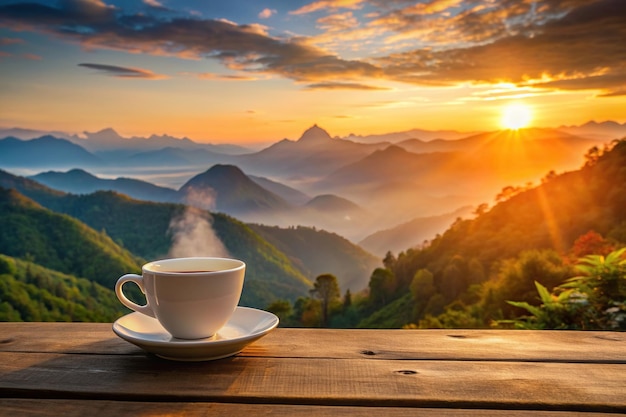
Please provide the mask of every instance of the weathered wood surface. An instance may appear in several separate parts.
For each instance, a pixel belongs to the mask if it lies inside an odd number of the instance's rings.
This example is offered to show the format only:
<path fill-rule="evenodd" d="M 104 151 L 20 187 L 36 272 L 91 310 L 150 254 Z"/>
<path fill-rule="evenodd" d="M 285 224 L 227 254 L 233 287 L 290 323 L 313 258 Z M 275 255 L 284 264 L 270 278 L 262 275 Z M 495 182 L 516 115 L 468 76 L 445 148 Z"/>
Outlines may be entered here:
<path fill-rule="evenodd" d="M 272 332 L 242 352 L 239 356 L 318 358 L 355 358 L 366 356 L 377 359 L 472 360 L 615 363 L 626 364 L 626 333 L 610 332 L 471 330 L 450 329 L 442 330 L 375 330 L 287 329 L 282 328 Z M 100 323 L 0 323 L 0 352 L 23 351 L 56 353 L 125 354 L 142 353 L 141 349 L 118 338 L 112 333 L 110 324 Z"/>
<path fill-rule="evenodd" d="M 262 416 L 285 417 L 404 417 L 408 416 L 429 417 L 610 417 L 618 414 L 548 411 L 508 410 L 488 410 L 438 409 L 428 408 L 412 409 L 397 407 L 358 407 L 261 404 L 239 404 L 194 402 L 186 403 L 156 402 L 129 402 L 98 400 L 47 400 L 25 399 L 0 399 L 0 415 L 25 417 L 36 416 L 75 417 L 98 416 L 173 416 L 182 415 L 190 417 L 210 416 L 231 417 L 249 417 Z"/>
<path fill-rule="evenodd" d="M 44 415 L 84 415 L 86 408 L 93 407 L 104 410 L 99 415 L 119 415 L 128 410 L 142 409 L 144 414 L 235 415 L 335 415 L 339 409 L 343 415 L 412 415 L 437 416 L 441 415 L 494 416 L 589 416 L 595 413 L 626 413 L 626 334 L 609 332 L 578 332 L 474 330 L 341 330 L 277 329 L 234 357 L 211 362 L 193 363 L 170 362 L 148 354 L 114 335 L 109 324 L 63 323 L 0 323 L 0 415 L 35 415 L 45 409 Z"/>

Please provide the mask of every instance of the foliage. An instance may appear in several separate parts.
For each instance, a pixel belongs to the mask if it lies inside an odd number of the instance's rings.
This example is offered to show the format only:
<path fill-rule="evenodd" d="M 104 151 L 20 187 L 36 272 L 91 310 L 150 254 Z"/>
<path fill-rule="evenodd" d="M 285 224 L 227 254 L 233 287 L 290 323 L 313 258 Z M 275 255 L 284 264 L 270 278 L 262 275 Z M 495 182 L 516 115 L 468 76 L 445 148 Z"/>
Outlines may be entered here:
<path fill-rule="evenodd" d="M 244 287 L 241 304 L 253 307 L 261 308 L 278 299 L 294 300 L 306 293 L 311 283 L 294 265 L 286 255 L 258 234 L 249 226 L 227 215 L 213 213 L 213 228 L 231 256 L 244 260 L 247 266 Z"/>
<path fill-rule="evenodd" d="M 516 317 L 517 311 L 506 302 L 513 298 L 530 303 L 535 301 L 536 292 L 535 281 L 539 281 L 552 288 L 560 284 L 573 273 L 571 265 L 567 264 L 559 254 L 549 248 L 543 250 L 533 250 L 521 252 L 517 258 L 502 261 L 495 277 L 489 282 L 484 284 L 481 290 L 485 296 L 482 301 L 482 314 L 485 321 L 489 322 L 494 320 L 511 319 Z"/>
<path fill-rule="evenodd" d="M 392 271 L 386 268 L 376 268 L 372 274 L 369 283 L 369 288 L 370 302 L 375 306 L 381 307 L 391 300 L 396 288 L 396 283 L 395 276 Z"/>
<path fill-rule="evenodd" d="M 91 228 L 100 231 L 99 235 L 110 237 L 121 250 L 135 254 L 144 259 L 152 260 L 167 256 L 172 243 L 171 221 L 185 213 L 186 206 L 180 204 L 158 203 L 138 201 L 112 191 L 101 191 L 85 195 L 62 194 L 46 188 L 35 182 L 0 171 L 0 184 L 12 187 L 33 198 L 59 216 L 63 213 L 81 221 Z M 247 265 L 246 278 L 241 301 L 242 305 L 262 308 L 273 301 L 282 298 L 293 300 L 306 293 L 311 281 L 296 268 L 288 257 L 245 224 L 227 215 L 216 213 L 210 215 L 213 228 L 231 256 L 245 260 Z M 15 242 L 26 247 L 33 234 L 40 234 L 31 228 L 14 229 L 16 228 L 0 228 L 0 238 L 3 231 Z M 56 245 L 47 238 L 37 246 L 49 252 Z M 89 278 L 94 277 L 72 270 L 64 271 Z M 126 268 L 124 272 L 138 271 L 140 267 Z M 73 258 L 81 249 L 66 254 Z M 45 264 L 52 268 L 58 268 L 57 264 Z M 108 278 L 117 278 L 121 274 L 117 273 Z M 17 256 L 19 252 L 8 252 Z M 42 255 L 38 252 L 38 261 Z M 27 213 L 24 218 L 31 216 Z"/>
<path fill-rule="evenodd" d="M 316 278 L 313 288 L 310 293 L 320 300 L 321 305 L 322 323 L 321 323 L 323 327 L 327 327 L 329 323 L 329 316 L 331 304 L 339 299 L 340 295 L 340 292 L 337 279 L 333 274 L 322 274 Z"/>
<path fill-rule="evenodd" d="M 571 252 L 574 257 L 579 258 L 591 254 L 606 255 L 616 249 L 615 244 L 612 242 L 604 238 L 598 233 L 592 230 L 576 239 Z"/>
<path fill-rule="evenodd" d="M 434 277 L 432 273 L 426 269 L 420 269 L 415 274 L 409 288 L 413 299 L 414 305 L 413 317 L 421 317 L 423 314 L 431 299 L 437 294 L 437 290 L 434 284 Z"/>
<path fill-rule="evenodd" d="M 604 330 L 626 330 L 626 255 L 626 247 L 612 252 L 606 256 L 600 255 L 588 255 L 578 260 L 577 269 L 583 274 L 569 279 L 558 287 L 552 292 L 538 282 L 534 282 L 541 301 L 541 306 L 533 306 L 526 302 L 518 302 L 508 301 L 511 305 L 522 308 L 531 313 L 531 317 L 516 322 L 520 327 L 527 328 L 553 329 Z"/>
<path fill-rule="evenodd" d="M 572 259 L 576 259 L 576 254 L 589 253 L 603 254 L 620 244 L 626 244 L 626 139 L 589 153 L 588 162 L 580 170 L 561 174 L 549 173 L 538 187 L 509 187 L 513 192 L 502 195 L 499 202 L 488 211 L 485 205 L 473 219 L 459 219 L 445 232 L 419 248 L 411 248 L 389 259 L 389 272 L 374 271 L 370 279 L 370 288 L 385 288 L 385 284 L 393 283 L 393 291 L 370 291 L 370 305 L 377 307 L 372 311 L 363 310 L 362 314 L 371 314 L 372 320 L 364 319 L 362 323 L 371 323 L 397 301 L 413 293 L 413 303 L 407 307 L 413 313 L 402 325 L 446 327 L 451 326 L 485 327 L 516 318 L 520 311 L 505 301 L 516 300 L 537 306 L 535 281 L 542 282 L 549 290 L 573 275 Z M 426 281 L 414 280 L 419 271 L 428 271 L 433 276 L 434 294 Z M 403 312 L 402 317 L 410 316 Z M 421 296 L 419 289 L 423 285 Z"/>
<path fill-rule="evenodd" d="M 293 312 L 292 304 L 288 300 L 280 299 L 282 300 L 277 300 L 268 305 L 266 309 L 271 312 L 277 315 L 279 319 L 281 324 L 284 326 L 289 319 Z"/>
<path fill-rule="evenodd" d="M 475 310 L 462 308 L 450 308 L 446 310 L 445 314 L 435 316 L 428 314 L 422 319 L 419 322 L 415 328 L 480 328 L 484 327 L 482 320 L 478 319 Z"/>
<path fill-rule="evenodd" d="M 115 281 L 124 273 L 140 271 L 142 260 L 115 244 L 107 234 L 93 230 L 70 216 L 56 213 L 44 208 L 13 190 L 0 188 L 0 253 L 15 257 L 30 259 L 45 267 L 69 274 L 90 279 L 112 289 Z"/>
<path fill-rule="evenodd" d="M 389 252 L 382 261 L 383 267 L 371 269 L 366 292 L 346 294 L 342 302 L 338 294 L 325 310 L 321 299 L 306 296 L 313 286 L 309 279 L 313 264 L 324 258 L 319 254 L 311 254 L 302 236 L 322 246 L 327 236 L 295 228 L 287 230 L 246 225 L 222 214 L 212 214 L 214 229 L 232 256 L 244 259 L 248 264 L 242 304 L 260 307 L 269 306 L 281 316 L 281 325 L 298 326 L 375 327 L 482 327 L 512 323 L 537 328 L 623 329 L 625 304 L 622 260 L 616 261 L 615 249 L 626 244 L 626 141 L 621 139 L 602 149 L 592 149 L 586 156 L 587 163 L 579 170 L 560 174 L 550 172 L 538 187 L 508 187 L 495 206 L 482 205 L 470 219 L 457 219 L 446 232 L 417 248 L 410 248 L 396 256 Z M 43 263 L 50 268 L 67 268 L 66 272 L 77 275 L 71 262 L 82 259 L 83 247 L 64 247 L 70 239 L 88 235 L 105 246 L 115 241 L 117 248 L 110 254 L 122 254 L 125 250 L 146 258 L 165 253 L 171 244 L 170 220 L 185 210 L 183 205 L 138 202 L 111 192 L 82 196 L 58 195 L 27 182 L 8 178 L 14 185 L 38 203 L 15 194 L 4 200 L 0 239 L 7 251 L 12 250 L 22 259 Z M 11 265 L 0 262 L 0 275 L 13 277 Z M 55 250 L 74 250 L 70 259 L 60 258 Z M 0 308 L 8 317 L 16 315 L 5 302 Z M 532 315 L 520 321 L 522 310 Z M 6 176 L 0 171 L 0 184 L 5 184 Z M 61 224 L 68 228 L 61 232 L 55 228 Z M 342 273 L 336 280 L 346 282 Z M 82 223 L 60 213 L 78 218 Z"/>
<path fill-rule="evenodd" d="M 322 323 L 321 310 L 321 304 L 319 300 L 306 297 L 301 297 L 294 303 L 293 314 L 297 324 L 306 327 L 320 327 Z"/>
<path fill-rule="evenodd" d="M 110 322 L 121 316 L 126 310 L 119 302 L 113 291 L 89 280 L 57 272 L 26 261 L 6 256 L 0 254 L 0 321 L 69 321 L 92 322 Z"/>
<path fill-rule="evenodd" d="M 381 309 L 377 310 L 372 314 L 362 320 L 358 323 L 357 327 L 362 328 L 400 328 L 405 324 L 411 322 L 412 302 L 412 298 L 410 293 L 406 293 L 402 297 L 398 298 Z"/>
<path fill-rule="evenodd" d="M 332 273 L 337 277 L 340 289 L 344 291 L 349 288 L 356 290 L 361 290 L 366 287 L 371 271 L 380 264 L 380 260 L 346 239 L 336 234 L 310 227 L 299 226 L 284 228 L 252 224 L 251 228 L 279 250 L 288 256 L 294 266 L 308 278 L 312 281 L 316 276 L 326 273 Z"/>

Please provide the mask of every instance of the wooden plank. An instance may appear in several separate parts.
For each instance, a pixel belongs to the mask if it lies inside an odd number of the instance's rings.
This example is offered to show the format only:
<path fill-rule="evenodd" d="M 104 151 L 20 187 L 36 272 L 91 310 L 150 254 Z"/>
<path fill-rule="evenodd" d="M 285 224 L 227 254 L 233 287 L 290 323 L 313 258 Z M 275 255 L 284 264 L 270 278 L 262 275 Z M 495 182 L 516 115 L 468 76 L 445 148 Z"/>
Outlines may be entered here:
<path fill-rule="evenodd" d="M 189 417 L 204 416 L 247 416 L 269 415 L 277 417 L 335 417 L 340 415 L 344 417 L 369 417 L 373 416 L 404 417 L 408 416 L 429 417 L 608 417 L 603 413 L 511 410 L 467 410 L 422 408 L 424 409 L 390 407 L 382 409 L 375 407 L 308 406 L 304 405 L 196 403 L 150 402 L 129 402 L 94 400 L 48 400 L 26 399 L 0 399 L 0 416 L 43 417 L 47 416 L 82 417 L 87 416 L 110 417 L 119 417 L 125 415 L 150 415 L 169 416 L 184 415 Z"/>
<path fill-rule="evenodd" d="M 240 356 L 261 357 L 359 358 L 364 356 L 380 359 L 446 360 L 474 360 L 626 363 L 626 333 L 612 332 L 483 330 L 368 330 L 284 329 L 277 329 L 242 352 Z M 0 352 L 33 352 L 103 354 L 141 354 L 141 350 L 114 335 L 108 323 L 0 323 Z"/>
<path fill-rule="evenodd" d="M 116 355 L 53 354 L 0 352 L 0 397 L 121 399 L 127 401 L 158 401 L 266 403 L 306 405 L 466 408 L 620 412 L 626 411 L 626 365 L 612 364 L 470 361 L 390 360 L 361 357 L 357 359 L 307 358 L 268 358 L 236 357 L 207 363 L 183 363 L 167 361 L 146 355 L 126 356 Z"/>

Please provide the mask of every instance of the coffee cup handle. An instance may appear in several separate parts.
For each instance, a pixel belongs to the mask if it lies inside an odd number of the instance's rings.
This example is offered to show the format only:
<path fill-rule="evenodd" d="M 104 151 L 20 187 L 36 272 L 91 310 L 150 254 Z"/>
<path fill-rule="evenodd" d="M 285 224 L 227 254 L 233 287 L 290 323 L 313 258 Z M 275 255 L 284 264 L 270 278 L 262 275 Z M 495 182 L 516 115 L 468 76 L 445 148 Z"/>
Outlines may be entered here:
<path fill-rule="evenodd" d="M 123 291 L 123 285 L 128 282 L 132 282 L 136 284 L 145 295 L 145 289 L 142 276 L 135 274 L 125 274 L 118 279 L 115 286 L 115 292 L 120 302 L 124 305 L 130 309 L 135 311 L 146 315 L 152 317 L 156 317 L 151 307 L 147 304 L 142 306 L 133 302 L 127 298 Z"/>

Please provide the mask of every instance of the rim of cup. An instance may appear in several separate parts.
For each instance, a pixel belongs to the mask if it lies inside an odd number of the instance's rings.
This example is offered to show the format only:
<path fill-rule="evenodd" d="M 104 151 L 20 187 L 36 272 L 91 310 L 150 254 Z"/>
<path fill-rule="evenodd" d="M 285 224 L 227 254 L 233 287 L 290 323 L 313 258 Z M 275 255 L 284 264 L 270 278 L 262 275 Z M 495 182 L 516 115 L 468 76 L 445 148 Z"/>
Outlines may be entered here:
<path fill-rule="evenodd" d="M 213 274 L 243 269 L 247 265 L 241 260 L 232 258 L 220 257 L 180 257 L 176 258 L 166 258 L 149 262 L 142 266 L 142 270 L 147 272 L 168 275 L 168 274 L 175 275 L 183 273 L 186 275 L 192 275 Z M 195 270 L 185 271 L 183 267 L 189 267 L 186 263 L 196 261 L 218 262 L 226 264 L 218 266 L 216 270 Z M 168 266 L 171 270 L 167 270 Z M 179 265 L 177 267 L 173 265 Z"/>

